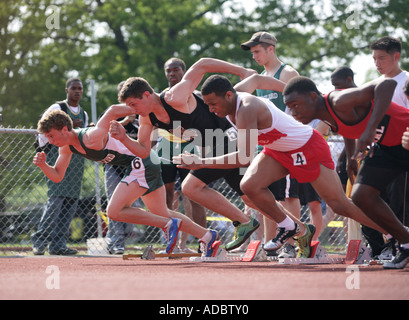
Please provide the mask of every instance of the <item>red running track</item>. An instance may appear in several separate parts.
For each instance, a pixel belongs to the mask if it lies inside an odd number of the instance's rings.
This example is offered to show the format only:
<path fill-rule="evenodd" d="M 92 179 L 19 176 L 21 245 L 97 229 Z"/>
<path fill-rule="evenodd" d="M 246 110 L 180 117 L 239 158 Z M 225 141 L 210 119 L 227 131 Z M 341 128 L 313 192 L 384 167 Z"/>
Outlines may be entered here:
<path fill-rule="evenodd" d="M 151 300 L 293 300 L 305 299 L 310 300 L 325 299 L 355 300 L 360 299 L 405 300 L 409 299 L 409 266 L 402 270 L 383 270 L 381 266 L 353 266 L 353 269 L 347 269 L 347 265 L 338 264 L 330 265 L 283 265 L 271 262 L 233 262 L 215 263 L 193 262 L 186 258 L 177 260 L 158 258 L 154 260 L 144 260 L 138 259 L 124 260 L 120 257 L 60 257 L 45 256 L 39 257 L 0 258 L 0 300 L 17 300 L 63 300 L 72 299 L 87 300 L 114 299 Z"/>

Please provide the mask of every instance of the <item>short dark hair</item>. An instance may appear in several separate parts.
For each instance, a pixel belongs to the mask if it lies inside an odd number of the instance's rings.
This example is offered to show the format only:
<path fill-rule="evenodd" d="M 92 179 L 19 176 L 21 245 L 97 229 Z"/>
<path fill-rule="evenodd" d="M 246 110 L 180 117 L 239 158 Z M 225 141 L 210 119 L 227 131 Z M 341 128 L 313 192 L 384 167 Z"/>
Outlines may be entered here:
<path fill-rule="evenodd" d="M 55 109 L 45 113 L 43 117 L 39 120 L 37 125 L 37 129 L 39 133 L 48 133 L 53 129 L 58 130 L 62 130 L 66 126 L 69 131 L 71 131 L 73 127 L 73 123 L 71 119 L 66 112 L 59 109 Z"/>
<path fill-rule="evenodd" d="M 302 94 L 311 93 L 309 92 L 314 92 L 320 95 L 321 94 L 315 84 L 312 80 L 306 77 L 302 76 L 299 76 L 292 78 L 286 85 L 283 92 L 284 97 L 286 95 L 292 94 L 290 93 L 295 92 Z"/>
<path fill-rule="evenodd" d="M 68 89 L 71 86 L 73 82 L 79 82 L 83 83 L 82 82 L 79 78 L 71 78 L 66 81 L 66 86 L 64 87 Z"/>
<path fill-rule="evenodd" d="M 402 47 L 401 41 L 399 39 L 387 36 L 382 38 L 375 41 L 370 45 L 370 49 L 373 50 L 383 50 L 387 52 L 389 54 L 394 54 L 397 52 L 401 53 Z"/>
<path fill-rule="evenodd" d="M 202 95 L 207 95 L 213 93 L 214 93 L 218 96 L 223 96 L 229 91 L 233 91 L 231 92 L 236 93 L 236 91 L 233 86 L 231 82 L 225 77 L 220 75 L 213 75 L 206 79 L 206 80 L 203 84 L 201 90 Z"/>
<path fill-rule="evenodd" d="M 165 68 L 167 64 L 174 62 L 175 63 L 185 72 L 186 70 L 186 66 L 185 62 L 181 59 L 179 58 L 173 57 L 169 59 L 165 62 L 164 67 Z"/>
<path fill-rule="evenodd" d="M 352 69 L 346 66 L 341 66 L 334 70 L 334 71 L 331 75 L 331 77 L 334 77 L 345 80 L 349 77 L 351 77 L 352 81 L 354 78 L 354 73 Z"/>
<path fill-rule="evenodd" d="M 121 89 L 118 95 L 118 98 L 119 102 L 123 103 L 127 99 L 131 97 L 141 99 L 143 95 L 143 93 L 147 91 L 152 94 L 153 90 L 149 83 L 144 79 L 139 77 L 131 77 L 126 80 Z"/>
<path fill-rule="evenodd" d="M 119 94 L 121 90 L 122 89 L 124 84 L 125 84 L 125 80 L 123 81 L 121 81 L 117 86 L 117 93 Z"/>

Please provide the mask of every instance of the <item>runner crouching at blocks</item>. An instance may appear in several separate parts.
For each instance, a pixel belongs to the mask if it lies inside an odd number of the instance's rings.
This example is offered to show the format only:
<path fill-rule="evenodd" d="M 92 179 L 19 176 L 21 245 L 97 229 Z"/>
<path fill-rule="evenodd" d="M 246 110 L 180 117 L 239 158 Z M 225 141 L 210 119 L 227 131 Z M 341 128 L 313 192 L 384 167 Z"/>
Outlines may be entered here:
<path fill-rule="evenodd" d="M 302 183 L 310 182 L 321 197 L 334 211 L 380 231 L 385 232 L 362 212 L 345 194 L 338 176 L 335 171 L 329 147 L 323 136 L 311 127 L 303 124 L 276 108 L 269 100 L 246 93 L 236 91 L 228 79 L 219 75 L 215 75 L 208 78 L 202 86 L 202 96 L 211 111 L 221 117 L 226 117 L 238 130 L 238 151 L 221 157 L 203 159 L 191 154 L 182 155 L 173 159 L 180 162 L 182 166 L 193 168 L 208 167 L 221 168 L 247 165 L 248 158 L 254 153 L 256 144 L 264 146 L 264 150 L 253 159 L 241 182 L 241 189 L 261 212 L 277 222 L 279 227 L 277 237 L 265 244 L 265 250 L 275 250 L 282 246 L 285 241 L 292 237 L 298 237 L 299 257 L 310 257 L 310 243 L 315 230 L 313 225 L 306 225 L 305 235 L 297 229 L 297 220 L 279 206 L 268 187 L 273 182 L 289 174 Z M 282 90 L 284 85 L 276 79 L 265 77 L 264 83 L 273 89 Z M 243 80 L 248 88 L 251 77 Z M 212 59 L 212 63 L 226 63 Z M 259 141 L 252 141 L 255 134 Z M 201 72 L 205 73 L 205 65 Z M 241 88 L 239 83 L 235 88 Z"/>
<path fill-rule="evenodd" d="M 245 167 L 250 165 L 240 184 L 241 189 L 252 202 L 257 209 L 269 218 L 278 223 L 278 235 L 264 246 L 265 250 L 278 250 L 289 238 L 296 238 L 299 248 L 298 257 L 309 257 L 311 248 L 311 240 L 315 232 L 315 227 L 310 224 L 304 224 L 294 217 L 278 203 L 268 187 L 272 183 L 286 176 L 290 171 L 272 158 L 266 155 L 270 149 L 266 149 L 250 163 L 255 151 L 257 143 L 257 131 L 259 135 L 258 144 L 268 146 L 277 145 L 286 150 L 298 149 L 294 145 L 302 146 L 312 134 L 312 128 L 302 125 L 280 110 L 267 100 L 246 94 L 237 94 L 228 78 L 216 75 L 208 78 L 202 87 L 202 96 L 210 111 L 222 118 L 226 117 L 238 131 L 238 151 L 216 157 L 201 158 L 191 154 L 184 154 L 173 158 L 175 163 L 180 163 L 180 167 L 185 167 L 195 170 L 202 168 L 224 169 L 228 168 Z M 228 70 L 229 63 L 219 60 L 206 58 L 200 60 L 191 67 L 184 77 L 185 83 L 193 88 L 199 84 L 205 73 L 217 70 Z M 279 119 L 276 114 L 271 108 L 276 109 Z M 333 167 L 330 153 L 329 155 L 330 163 Z M 281 123 L 280 127 L 275 127 L 277 123 Z M 272 160 L 266 162 L 266 158 Z M 282 134 L 278 130 L 284 131 Z"/>
<path fill-rule="evenodd" d="M 73 130 L 72 121 L 65 113 L 59 110 L 49 112 L 38 122 L 38 131 L 44 134 L 51 143 L 59 147 L 59 155 L 53 168 L 47 164 L 45 152 L 36 153 L 32 162 L 39 167 L 49 179 L 57 183 L 63 179 L 73 153 L 78 154 L 90 160 L 124 167 L 128 169 L 127 174 L 115 189 L 107 208 L 107 213 L 110 218 L 117 221 L 154 226 L 163 229 L 168 242 L 166 252 L 171 253 L 176 243 L 179 230 L 191 234 L 201 240 L 203 256 L 211 256 L 213 243 L 217 237 L 217 231 L 204 229 L 182 214 L 168 209 L 166 205 L 165 190 L 160 171 L 160 160 L 152 149 L 143 157 L 139 157 L 129 151 L 120 141 L 113 138 L 109 132 L 111 122 L 118 124 L 114 120 L 134 113 L 132 109 L 124 105 L 113 105 L 107 110 L 94 127 Z M 132 203 L 141 197 L 149 212 L 141 208 L 131 207 Z"/>
<path fill-rule="evenodd" d="M 340 91 L 336 90 L 324 95 L 320 93 L 312 80 L 305 77 L 296 77 L 287 84 L 284 90 L 284 99 L 292 114 L 295 118 L 303 123 L 307 123 L 313 119 L 319 119 L 327 123 L 333 130 L 344 137 L 347 157 L 347 170 L 349 175 L 356 175 L 351 197 L 353 202 L 372 220 L 386 231 L 381 231 L 389 239 L 393 237 L 400 242 L 399 252 L 392 261 L 383 263 L 383 267 L 387 269 L 403 269 L 409 262 L 409 231 L 398 219 L 388 205 L 381 199 L 380 194 L 385 191 L 387 186 L 401 173 L 409 170 L 409 151 L 402 147 L 402 138 L 409 122 L 409 110 L 391 101 L 397 84 L 395 80 L 388 78 L 375 80 L 358 87 Z M 363 160 L 358 173 L 356 164 L 358 160 Z M 341 209 L 333 211 L 339 213 L 346 213 Z M 365 222 L 355 219 L 362 224 L 371 227 Z"/>

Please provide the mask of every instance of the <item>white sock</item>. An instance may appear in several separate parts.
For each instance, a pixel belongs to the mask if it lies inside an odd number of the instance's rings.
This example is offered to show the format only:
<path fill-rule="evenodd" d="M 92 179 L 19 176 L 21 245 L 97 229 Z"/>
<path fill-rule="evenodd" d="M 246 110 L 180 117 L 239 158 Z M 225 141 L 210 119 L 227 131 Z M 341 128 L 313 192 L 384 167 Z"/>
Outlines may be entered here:
<path fill-rule="evenodd" d="M 201 239 L 198 240 L 205 243 L 211 240 L 211 232 L 208 230 L 205 234 Z"/>
<path fill-rule="evenodd" d="M 294 221 L 287 216 L 283 221 L 277 224 L 279 228 L 285 228 L 285 230 L 293 230 L 295 229 L 295 225 Z"/>
<path fill-rule="evenodd" d="M 170 219 L 166 225 L 165 225 L 163 229 L 165 229 L 165 230 L 169 227 L 170 227 L 172 223 L 172 219 Z"/>

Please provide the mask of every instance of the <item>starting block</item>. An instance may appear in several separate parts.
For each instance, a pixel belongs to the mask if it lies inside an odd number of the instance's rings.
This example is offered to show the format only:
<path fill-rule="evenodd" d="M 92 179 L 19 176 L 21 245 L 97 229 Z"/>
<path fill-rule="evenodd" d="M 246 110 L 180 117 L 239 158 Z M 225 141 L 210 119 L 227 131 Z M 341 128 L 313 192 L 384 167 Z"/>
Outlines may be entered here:
<path fill-rule="evenodd" d="M 241 261 L 245 262 L 258 261 L 256 262 L 263 261 L 267 261 L 269 260 L 264 249 L 262 248 L 261 241 L 259 240 L 255 240 L 251 241 L 247 248 L 246 253 L 242 256 Z"/>
<path fill-rule="evenodd" d="M 196 257 L 192 257 L 191 256 L 190 261 L 197 262 L 230 262 L 239 261 L 241 260 L 241 256 L 236 256 L 228 255 L 227 251 L 223 248 L 220 247 L 221 243 L 221 241 L 215 241 L 212 246 L 213 250 L 213 253 L 211 257 L 202 257 L 204 256 Z"/>
<path fill-rule="evenodd" d="M 161 257 L 165 258 L 174 259 L 186 257 L 190 257 L 201 256 L 201 254 L 199 253 L 155 253 L 152 245 L 148 245 L 144 250 L 142 254 L 130 254 L 124 255 L 122 256 L 123 260 L 128 260 L 134 258 L 140 258 L 146 260 L 153 260 L 157 257 Z"/>
<path fill-rule="evenodd" d="M 350 240 L 349 245 L 348 243 L 347 253 L 345 259 L 345 264 L 366 264 L 369 260 L 370 262 L 371 258 L 369 248 L 364 245 L 361 240 Z"/>
<path fill-rule="evenodd" d="M 145 249 L 143 253 L 142 254 L 141 259 L 147 260 L 151 260 L 155 259 L 156 254 L 155 253 L 152 245 L 148 245 Z"/>
<path fill-rule="evenodd" d="M 311 253 L 309 258 L 279 258 L 278 261 L 281 264 L 344 264 L 344 258 L 329 257 L 325 249 L 321 246 L 319 241 L 311 241 Z"/>

